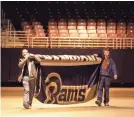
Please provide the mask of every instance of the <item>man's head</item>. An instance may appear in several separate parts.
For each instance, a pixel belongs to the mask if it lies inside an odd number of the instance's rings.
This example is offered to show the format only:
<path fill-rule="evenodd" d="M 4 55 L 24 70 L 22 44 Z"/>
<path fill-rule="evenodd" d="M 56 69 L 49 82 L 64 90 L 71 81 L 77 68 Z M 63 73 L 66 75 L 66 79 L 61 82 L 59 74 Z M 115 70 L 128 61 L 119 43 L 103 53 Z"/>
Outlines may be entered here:
<path fill-rule="evenodd" d="M 28 50 L 27 49 L 23 49 L 22 52 L 22 56 L 24 57 L 28 54 L 29 54 Z"/>
<path fill-rule="evenodd" d="M 104 50 L 103 50 L 105 58 L 109 58 L 110 56 L 110 49 L 108 48 L 104 48 Z"/>

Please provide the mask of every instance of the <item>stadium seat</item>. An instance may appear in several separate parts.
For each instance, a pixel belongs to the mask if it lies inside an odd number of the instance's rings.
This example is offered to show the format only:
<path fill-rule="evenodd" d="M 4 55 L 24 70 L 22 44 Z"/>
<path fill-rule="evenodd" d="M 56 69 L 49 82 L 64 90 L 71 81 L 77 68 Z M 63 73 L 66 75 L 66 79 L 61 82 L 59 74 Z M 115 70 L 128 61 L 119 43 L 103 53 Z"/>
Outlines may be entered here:
<path fill-rule="evenodd" d="M 55 25 L 51 26 L 48 26 L 48 29 L 57 29 L 59 28 Z"/>
<path fill-rule="evenodd" d="M 98 34 L 101 33 L 101 34 L 104 33 L 102 34 L 106 33 L 106 30 L 99 30 L 98 28 L 97 32 Z"/>
<path fill-rule="evenodd" d="M 87 26 L 87 30 L 96 30 L 96 26 Z"/>
<path fill-rule="evenodd" d="M 79 34 L 79 37 L 88 37 L 88 34 L 86 33 L 81 34 L 83 33 Z"/>
<path fill-rule="evenodd" d="M 94 33 L 89 33 L 91 34 L 88 34 L 90 38 L 94 39 L 98 38 L 98 34 Z"/>
<path fill-rule="evenodd" d="M 39 32 L 41 33 L 36 33 L 36 36 L 39 37 L 45 37 L 46 36 L 44 32 Z"/>
<path fill-rule="evenodd" d="M 69 34 L 67 33 L 60 33 L 59 36 L 62 37 L 69 37 Z"/>
<path fill-rule="evenodd" d="M 117 30 L 126 30 L 126 26 L 117 26 Z"/>
<path fill-rule="evenodd" d="M 107 37 L 110 39 L 116 39 L 117 35 L 118 34 L 109 34 L 111 33 L 107 34 Z"/>
<path fill-rule="evenodd" d="M 79 36 L 78 33 L 69 33 L 69 36 L 72 37 L 78 37 Z"/>
<path fill-rule="evenodd" d="M 115 34 L 116 32 L 116 30 L 107 29 L 107 34 Z"/>
<path fill-rule="evenodd" d="M 59 33 L 68 33 L 68 30 L 59 30 Z"/>
<path fill-rule="evenodd" d="M 86 31 L 90 34 L 91 33 L 92 34 L 96 34 L 97 33 L 96 30 L 88 30 Z"/>
<path fill-rule="evenodd" d="M 58 30 L 56 29 L 51 29 L 50 28 L 49 33 L 53 34 L 51 33 L 55 33 L 58 34 Z"/>
<path fill-rule="evenodd" d="M 98 19 L 97 22 L 97 26 L 106 26 L 106 21 L 103 19 Z"/>
<path fill-rule="evenodd" d="M 68 21 L 68 26 L 76 26 L 76 22 L 74 21 L 70 21 L 69 23 Z"/>
<path fill-rule="evenodd" d="M 120 38 L 125 38 L 126 36 L 126 34 L 119 34 L 121 33 L 117 34 L 117 37 Z"/>
<path fill-rule="evenodd" d="M 86 26 L 77 26 L 77 30 L 86 29 Z"/>
<path fill-rule="evenodd" d="M 78 33 L 77 30 L 69 30 L 69 33 Z"/>
<path fill-rule="evenodd" d="M 67 22 L 59 21 L 58 24 L 58 26 L 67 26 Z"/>
<path fill-rule="evenodd" d="M 68 26 L 68 29 L 71 30 L 76 30 L 76 26 Z"/>
<path fill-rule="evenodd" d="M 59 34 L 53 33 L 49 33 L 49 37 L 59 37 Z"/>
<path fill-rule="evenodd" d="M 106 30 L 106 26 L 97 26 L 97 30 Z"/>
<path fill-rule="evenodd" d="M 101 33 L 103 34 L 99 33 L 98 36 L 100 38 L 107 38 L 107 34 Z"/>
<path fill-rule="evenodd" d="M 107 21 L 107 26 L 115 26 L 116 28 L 116 21 L 112 19 L 111 19 Z"/>
<path fill-rule="evenodd" d="M 59 28 L 57 29 L 62 30 L 66 30 L 67 28 L 67 26 L 64 26 L 62 25 L 57 27 Z"/>
<path fill-rule="evenodd" d="M 78 22 L 77 25 L 80 26 L 86 26 L 86 22 Z"/>
<path fill-rule="evenodd" d="M 78 30 L 78 33 L 86 34 L 87 32 L 87 30 Z"/>
<path fill-rule="evenodd" d="M 127 37 L 129 37 L 134 38 L 134 30 L 130 29 L 127 29 Z"/>
<path fill-rule="evenodd" d="M 107 25 L 107 30 L 116 30 L 116 26 L 110 26 L 112 25 L 108 26 Z"/>
<path fill-rule="evenodd" d="M 126 30 L 117 29 L 117 34 L 126 34 Z"/>
<path fill-rule="evenodd" d="M 88 19 L 87 21 L 87 25 L 90 26 L 96 26 L 96 20 L 94 19 Z"/>
<path fill-rule="evenodd" d="M 41 25 L 36 25 L 35 24 L 34 29 L 43 29 L 43 26 Z"/>

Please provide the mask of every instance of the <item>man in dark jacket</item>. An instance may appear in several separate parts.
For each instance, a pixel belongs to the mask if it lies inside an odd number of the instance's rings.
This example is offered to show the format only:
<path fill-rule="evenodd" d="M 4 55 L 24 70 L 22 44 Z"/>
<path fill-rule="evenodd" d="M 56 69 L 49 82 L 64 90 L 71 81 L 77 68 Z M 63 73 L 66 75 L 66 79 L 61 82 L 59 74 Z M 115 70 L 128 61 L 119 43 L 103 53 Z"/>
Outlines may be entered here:
<path fill-rule="evenodd" d="M 109 90 L 111 82 L 114 76 L 115 81 L 117 78 L 117 72 L 115 63 L 110 56 L 110 50 L 109 48 L 105 48 L 104 51 L 104 59 L 102 61 L 100 71 L 100 80 L 98 90 L 97 101 L 94 102 L 99 106 L 101 106 L 103 93 L 103 87 L 104 89 L 104 104 L 105 106 L 109 106 Z"/>
<path fill-rule="evenodd" d="M 32 104 L 32 102 L 35 90 L 35 86 L 37 75 L 37 70 L 38 70 L 37 68 L 41 60 L 38 56 L 34 55 L 29 53 L 27 49 L 23 49 L 22 52 L 22 56 L 24 57 L 20 59 L 18 66 L 21 68 L 22 68 L 21 74 L 18 79 L 19 82 L 23 81 L 21 82 L 23 82 L 24 92 L 24 100 L 23 104 L 24 108 L 28 109 L 31 108 Z"/>

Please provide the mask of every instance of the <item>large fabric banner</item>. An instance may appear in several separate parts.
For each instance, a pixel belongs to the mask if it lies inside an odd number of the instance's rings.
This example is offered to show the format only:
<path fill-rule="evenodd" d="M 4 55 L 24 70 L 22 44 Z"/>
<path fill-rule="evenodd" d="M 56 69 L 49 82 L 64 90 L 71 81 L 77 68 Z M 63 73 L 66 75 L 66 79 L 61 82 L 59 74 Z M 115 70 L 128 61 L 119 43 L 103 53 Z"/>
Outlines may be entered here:
<path fill-rule="evenodd" d="M 40 67 L 38 70 L 38 75 L 36 85 L 36 96 L 35 96 L 40 102 L 50 104 L 70 104 L 81 103 L 86 102 L 92 99 L 96 96 L 97 89 L 99 78 L 100 68 L 101 58 L 99 58 L 96 54 L 94 55 L 46 55 L 37 55 L 41 58 L 41 62 Z"/>

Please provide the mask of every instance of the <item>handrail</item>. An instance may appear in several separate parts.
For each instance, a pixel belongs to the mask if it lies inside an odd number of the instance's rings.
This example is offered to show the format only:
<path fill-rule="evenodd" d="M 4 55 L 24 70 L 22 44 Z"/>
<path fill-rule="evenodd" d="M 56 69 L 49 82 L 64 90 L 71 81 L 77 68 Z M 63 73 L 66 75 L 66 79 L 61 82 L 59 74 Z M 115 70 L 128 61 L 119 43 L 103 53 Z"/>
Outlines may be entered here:
<path fill-rule="evenodd" d="M 28 32 L 24 31 L 5 31 L 7 32 L 2 32 L 2 36 L 1 41 L 2 48 L 12 48 L 21 47 L 36 48 L 34 47 L 43 48 L 98 48 L 109 47 L 115 49 L 121 49 L 130 48 L 130 49 L 134 48 L 134 38 L 127 38 L 129 37 L 123 38 L 111 38 L 113 39 L 107 38 L 101 38 L 81 37 L 40 37 L 34 36 L 36 37 L 31 36 Z"/>

